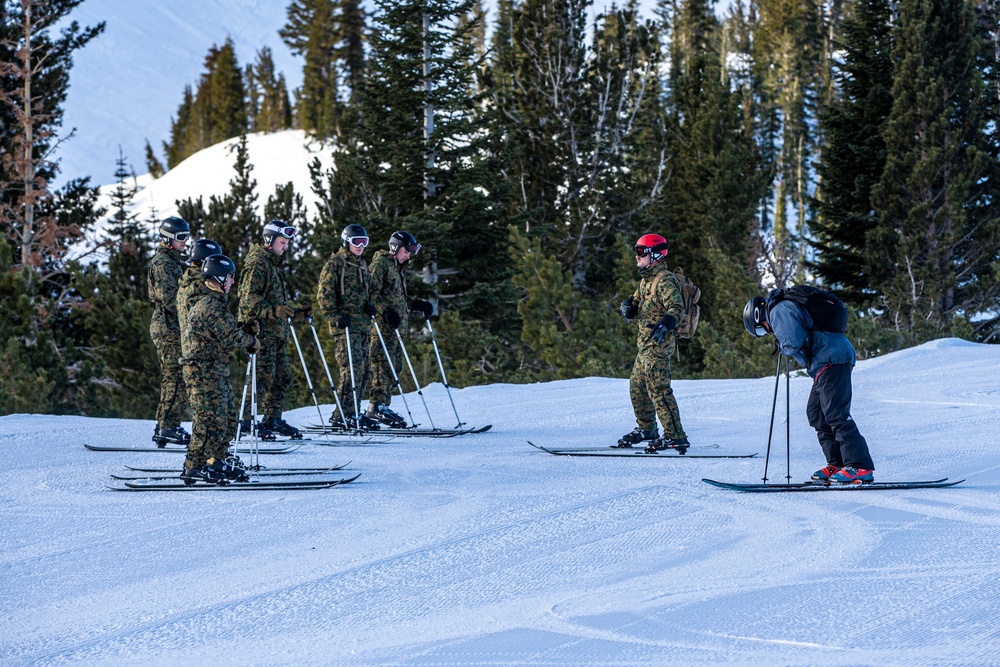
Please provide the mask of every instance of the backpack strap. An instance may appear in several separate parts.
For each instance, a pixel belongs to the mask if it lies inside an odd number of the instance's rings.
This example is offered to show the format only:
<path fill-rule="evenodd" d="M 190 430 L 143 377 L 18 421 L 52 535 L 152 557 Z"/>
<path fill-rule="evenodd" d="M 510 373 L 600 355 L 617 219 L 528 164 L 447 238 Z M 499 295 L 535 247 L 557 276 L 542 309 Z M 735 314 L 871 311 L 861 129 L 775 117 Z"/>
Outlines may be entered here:
<path fill-rule="evenodd" d="M 652 294 L 652 298 L 657 305 L 661 308 L 664 307 L 658 295 L 657 289 L 660 282 L 664 276 L 668 271 L 661 271 L 655 275 L 651 284 L 650 289 Z"/>

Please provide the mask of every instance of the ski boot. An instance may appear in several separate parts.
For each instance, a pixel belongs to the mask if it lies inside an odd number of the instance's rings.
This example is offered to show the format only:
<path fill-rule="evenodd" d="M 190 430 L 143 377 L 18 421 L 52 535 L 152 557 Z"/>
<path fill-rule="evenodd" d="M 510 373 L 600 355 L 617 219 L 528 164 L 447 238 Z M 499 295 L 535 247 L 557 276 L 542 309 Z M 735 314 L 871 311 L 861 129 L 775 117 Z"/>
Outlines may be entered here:
<path fill-rule="evenodd" d="M 874 482 L 873 470 L 867 469 L 863 469 L 845 466 L 830 476 L 830 481 L 842 484 L 870 484 Z"/>
<path fill-rule="evenodd" d="M 264 417 L 260 422 L 259 427 L 261 431 L 265 430 L 275 434 L 285 436 L 291 439 L 296 440 L 302 439 L 302 435 L 300 431 L 286 422 L 286 421 L 279 417 Z M 268 439 L 262 435 L 262 439 Z"/>
<path fill-rule="evenodd" d="M 208 463 L 209 467 L 221 474 L 227 481 L 244 482 L 250 481 L 245 466 L 238 456 L 232 455 L 222 459 L 210 459 Z"/>
<path fill-rule="evenodd" d="M 156 444 L 158 448 L 164 448 L 166 444 L 170 443 L 174 444 L 187 445 L 190 443 L 190 436 L 182 426 L 166 429 L 155 428 L 152 439 Z"/>
<path fill-rule="evenodd" d="M 369 417 L 365 414 L 361 414 L 360 418 L 353 416 L 348 417 L 347 420 L 348 427 L 352 430 L 373 431 L 381 430 L 380 424 Z"/>
<path fill-rule="evenodd" d="M 633 431 L 621 437 L 616 445 L 609 446 L 612 448 L 632 448 L 634 445 L 644 441 L 657 439 L 659 436 L 658 429 L 654 427 L 652 430 L 643 430 L 637 426 Z"/>
<path fill-rule="evenodd" d="M 230 483 L 225 475 L 214 468 L 210 465 L 203 465 L 195 468 L 189 468 L 185 467 L 180 476 L 181 480 L 187 485 L 192 485 L 198 482 L 207 482 L 212 484 L 223 485 Z"/>
<path fill-rule="evenodd" d="M 650 454 L 654 454 L 667 449 L 674 449 L 681 455 L 685 454 L 690 445 L 688 439 L 685 437 L 674 439 L 663 437 L 665 438 L 658 438 L 650 442 L 645 449 L 645 453 Z"/>
<path fill-rule="evenodd" d="M 811 474 L 811 480 L 813 483 L 824 484 L 829 484 L 831 477 L 841 468 L 838 466 L 830 464 Z"/>
<path fill-rule="evenodd" d="M 371 420 L 387 426 L 391 428 L 403 429 L 407 428 L 406 421 L 398 414 L 393 411 L 386 405 L 381 403 L 370 404 L 364 416 Z"/>

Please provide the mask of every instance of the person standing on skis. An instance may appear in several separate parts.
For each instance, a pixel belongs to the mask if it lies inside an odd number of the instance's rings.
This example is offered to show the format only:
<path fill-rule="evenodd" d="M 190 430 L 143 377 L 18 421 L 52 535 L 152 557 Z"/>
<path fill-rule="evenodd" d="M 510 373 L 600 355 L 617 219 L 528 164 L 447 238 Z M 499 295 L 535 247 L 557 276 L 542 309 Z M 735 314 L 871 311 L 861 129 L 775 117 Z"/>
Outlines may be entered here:
<path fill-rule="evenodd" d="M 638 350 L 630 379 L 630 396 L 637 424 L 635 429 L 621 438 L 615 447 L 628 448 L 645 441 L 649 441 L 645 451 L 652 453 L 667 449 L 674 449 L 684 453 L 690 444 L 682 426 L 678 407 L 671 386 L 670 360 L 676 346 L 676 328 L 686 313 L 679 283 L 664 261 L 669 251 L 666 239 L 658 234 L 645 234 L 635 243 L 635 256 L 641 279 L 635 293 L 620 305 L 620 311 L 626 322 L 638 324 Z M 664 431 L 661 438 L 655 421 L 658 415 Z"/>
<path fill-rule="evenodd" d="M 781 353 L 792 357 L 806 369 L 813 382 L 806 408 L 809 424 L 816 430 L 818 439 L 828 464 L 813 474 L 811 479 L 822 482 L 865 483 L 874 482 L 874 466 L 867 443 L 850 414 L 852 395 L 851 374 L 856 361 L 855 349 L 842 332 L 815 330 L 813 316 L 794 300 L 782 297 L 784 290 L 772 290 L 767 299 L 755 297 L 748 301 L 742 314 L 745 329 L 756 338 L 774 334 Z"/>
<path fill-rule="evenodd" d="M 430 317 L 434 308 L 429 302 L 417 299 L 411 302 L 408 296 L 404 267 L 422 248 L 413 235 L 405 231 L 396 231 L 390 237 L 387 250 L 378 250 L 370 266 L 370 285 L 372 301 L 381 320 L 380 324 L 382 336 L 394 369 L 401 369 L 402 352 L 395 331 L 405 332 L 408 327 L 408 311 L 413 310 L 419 311 L 426 317 Z M 382 348 L 382 344 L 375 330 L 370 339 L 370 358 L 372 362 L 372 383 L 366 417 L 393 428 L 407 428 L 406 420 L 389 408 L 395 383 L 389 363 Z"/>

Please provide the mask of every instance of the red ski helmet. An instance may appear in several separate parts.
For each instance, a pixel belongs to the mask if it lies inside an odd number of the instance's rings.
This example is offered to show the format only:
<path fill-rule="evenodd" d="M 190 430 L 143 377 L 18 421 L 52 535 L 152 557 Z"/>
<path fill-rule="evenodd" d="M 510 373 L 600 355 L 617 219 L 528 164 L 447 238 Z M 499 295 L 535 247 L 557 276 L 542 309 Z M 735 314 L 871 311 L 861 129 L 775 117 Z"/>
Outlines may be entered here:
<path fill-rule="evenodd" d="M 650 262 L 655 263 L 666 257 L 669 251 L 668 244 L 665 238 L 657 234 L 646 234 L 639 238 L 635 245 L 635 255 L 641 257 L 650 254 Z"/>

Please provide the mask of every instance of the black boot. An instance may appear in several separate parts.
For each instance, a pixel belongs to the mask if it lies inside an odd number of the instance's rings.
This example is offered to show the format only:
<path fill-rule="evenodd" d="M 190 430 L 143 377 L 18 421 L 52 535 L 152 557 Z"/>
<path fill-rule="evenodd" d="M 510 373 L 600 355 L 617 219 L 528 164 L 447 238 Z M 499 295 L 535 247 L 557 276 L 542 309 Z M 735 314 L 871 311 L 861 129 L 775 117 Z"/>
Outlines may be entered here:
<path fill-rule="evenodd" d="M 245 482 L 249 482 L 249 477 L 246 472 L 245 466 L 238 456 L 232 455 L 224 459 L 209 459 L 209 466 L 219 473 L 228 481 Z"/>
<path fill-rule="evenodd" d="M 653 440 L 659 437 L 658 429 L 656 428 L 647 431 L 642 429 L 637 426 L 633 431 L 621 437 L 616 445 L 611 446 L 611 448 L 630 448 L 634 445 L 644 441 Z"/>
<path fill-rule="evenodd" d="M 279 417 L 265 417 L 260 424 L 261 429 L 265 429 L 279 435 L 285 436 L 291 439 L 303 439 L 300 431 L 286 422 L 286 421 Z"/>
<path fill-rule="evenodd" d="M 656 453 L 663 450 L 672 449 L 676 450 L 681 455 L 685 454 L 690 445 L 687 437 L 677 439 L 665 438 L 658 438 L 653 440 L 645 449 L 645 453 Z"/>
<path fill-rule="evenodd" d="M 188 485 L 192 485 L 198 482 L 207 482 L 212 484 L 223 485 L 230 483 L 225 475 L 214 468 L 210 465 L 203 465 L 195 468 L 189 468 L 185 467 L 180 476 L 181 480 Z"/>
<path fill-rule="evenodd" d="M 154 433 L 153 440 L 160 448 L 164 447 L 168 443 L 186 445 L 190 444 L 190 436 L 182 426 L 166 429 L 161 429 L 157 427 Z"/>
<path fill-rule="evenodd" d="M 405 429 L 407 426 L 406 421 L 400 415 L 393 411 L 386 404 L 376 403 L 369 406 L 364 416 L 371 420 L 385 425 L 391 428 Z"/>

